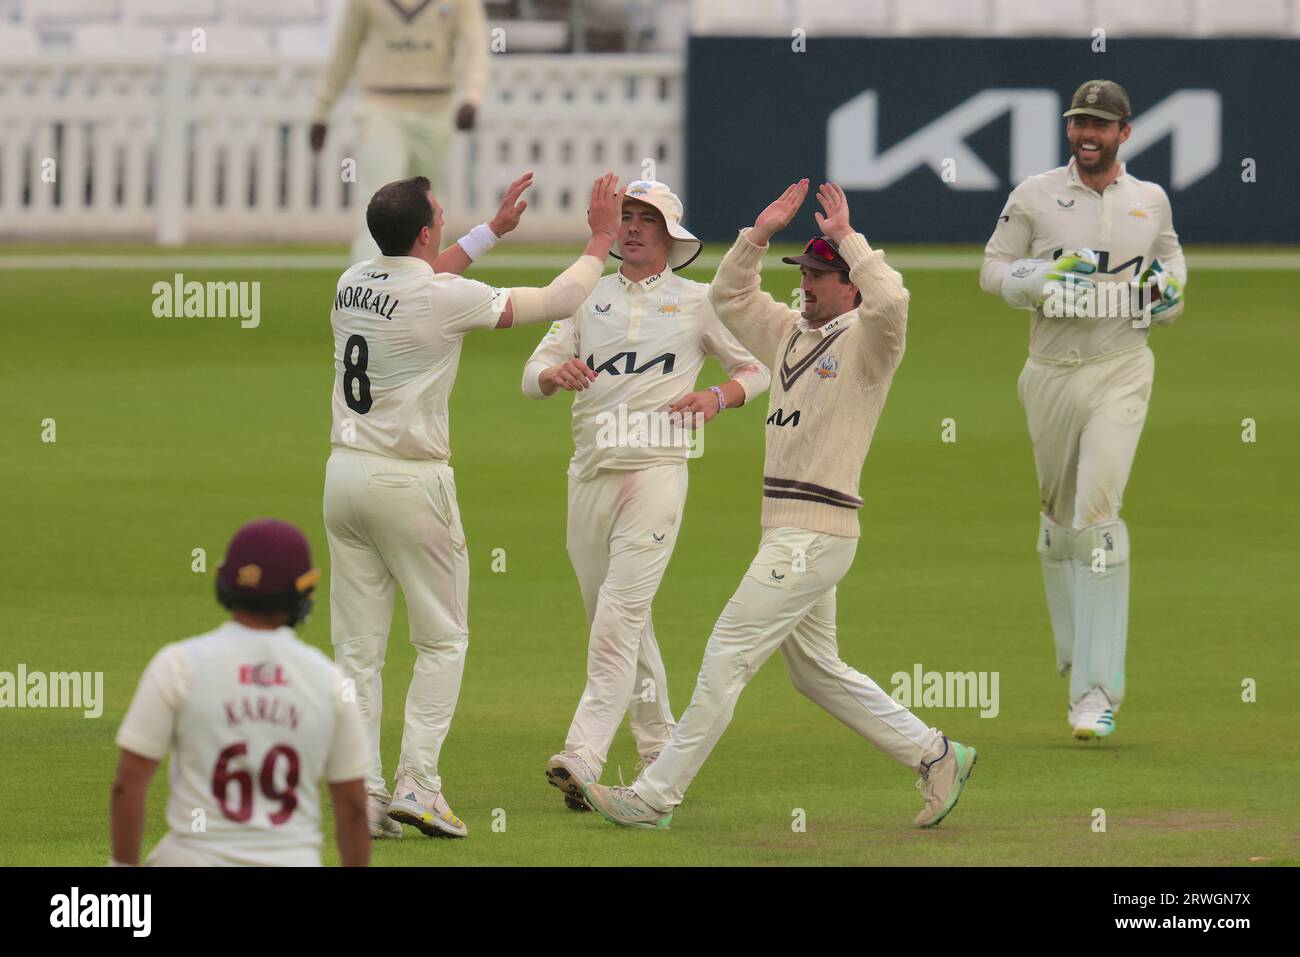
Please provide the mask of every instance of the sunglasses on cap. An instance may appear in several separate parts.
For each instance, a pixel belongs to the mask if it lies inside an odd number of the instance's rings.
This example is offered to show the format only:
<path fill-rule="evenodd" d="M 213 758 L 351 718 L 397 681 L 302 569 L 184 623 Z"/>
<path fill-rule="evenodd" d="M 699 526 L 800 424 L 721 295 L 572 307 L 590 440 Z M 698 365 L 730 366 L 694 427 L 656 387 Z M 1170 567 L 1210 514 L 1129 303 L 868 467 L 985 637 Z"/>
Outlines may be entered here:
<path fill-rule="evenodd" d="M 841 261 L 836 247 L 828 240 L 822 237 L 816 237 L 808 242 L 803 251 L 803 255 L 809 255 L 832 264 L 837 264 Z"/>

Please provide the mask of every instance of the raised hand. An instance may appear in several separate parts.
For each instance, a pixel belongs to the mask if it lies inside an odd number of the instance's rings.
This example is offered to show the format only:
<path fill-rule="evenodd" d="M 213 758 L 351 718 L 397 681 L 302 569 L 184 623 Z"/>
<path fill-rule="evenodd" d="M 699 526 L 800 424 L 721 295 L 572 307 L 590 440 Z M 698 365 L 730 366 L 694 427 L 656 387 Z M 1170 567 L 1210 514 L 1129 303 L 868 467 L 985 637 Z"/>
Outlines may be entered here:
<path fill-rule="evenodd" d="M 771 237 L 789 225 L 803 203 L 809 188 L 809 180 L 804 178 L 788 187 L 779 198 L 770 204 L 759 214 L 749 235 L 750 240 L 759 245 L 766 244 Z"/>
<path fill-rule="evenodd" d="M 837 244 L 854 232 L 849 220 L 849 208 L 846 196 L 841 187 L 834 183 L 823 183 L 817 192 L 816 197 L 824 212 L 815 212 L 815 220 L 823 234 Z"/>
<path fill-rule="evenodd" d="M 505 192 L 497 213 L 488 224 L 497 237 L 503 237 L 517 227 L 524 211 L 528 205 L 527 201 L 520 199 L 521 194 L 533 184 L 533 171 L 527 171 L 510 185 Z"/>
<path fill-rule="evenodd" d="M 612 242 L 617 235 L 621 220 L 624 191 L 617 188 L 618 178 L 614 172 L 608 172 L 594 181 L 588 211 L 588 223 L 593 235 L 599 232 L 608 233 Z"/>

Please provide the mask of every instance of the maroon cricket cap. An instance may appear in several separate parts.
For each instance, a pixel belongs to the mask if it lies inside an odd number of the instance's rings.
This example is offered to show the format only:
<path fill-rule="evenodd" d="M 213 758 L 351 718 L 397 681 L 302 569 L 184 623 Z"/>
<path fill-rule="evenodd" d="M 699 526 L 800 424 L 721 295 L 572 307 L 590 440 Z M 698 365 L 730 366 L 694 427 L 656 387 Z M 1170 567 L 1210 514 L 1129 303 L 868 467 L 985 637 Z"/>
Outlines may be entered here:
<path fill-rule="evenodd" d="M 301 594 L 311 589 L 319 581 L 320 572 L 312 567 L 308 541 L 302 532 L 292 524 L 268 518 L 255 520 L 244 525 L 232 537 L 217 573 L 219 579 L 236 595 L 278 595 Z"/>
<path fill-rule="evenodd" d="M 809 241 L 800 256 L 782 258 L 783 263 L 806 266 L 817 271 L 836 271 L 849 272 L 849 266 L 839 253 L 836 245 L 824 236 L 817 236 Z"/>

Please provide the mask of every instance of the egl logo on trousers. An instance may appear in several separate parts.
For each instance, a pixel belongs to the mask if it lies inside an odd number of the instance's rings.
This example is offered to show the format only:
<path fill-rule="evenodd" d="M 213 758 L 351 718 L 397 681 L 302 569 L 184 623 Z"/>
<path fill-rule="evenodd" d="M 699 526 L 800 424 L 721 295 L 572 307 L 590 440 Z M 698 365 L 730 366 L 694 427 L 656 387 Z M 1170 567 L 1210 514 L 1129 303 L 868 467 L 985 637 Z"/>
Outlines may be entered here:
<path fill-rule="evenodd" d="M 1004 183 L 965 143 L 966 138 L 1009 112 L 1011 119 L 1009 181 L 1014 186 L 1027 177 L 1060 166 L 1062 101 L 1052 89 L 994 89 L 984 90 L 881 153 L 878 147 L 879 93 L 868 89 L 830 113 L 827 124 L 827 176 L 847 189 L 883 190 L 921 166 L 929 167 L 950 189 L 969 191 L 1002 189 Z M 1172 167 L 1169 182 L 1174 190 L 1185 189 L 1217 168 L 1221 154 L 1221 95 L 1213 90 L 1179 90 L 1136 117 L 1130 139 L 1120 149 L 1120 159 L 1127 160 L 1168 136 L 1172 141 Z M 948 166 L 955 172 L 951 177 L 944 174 Z"/>

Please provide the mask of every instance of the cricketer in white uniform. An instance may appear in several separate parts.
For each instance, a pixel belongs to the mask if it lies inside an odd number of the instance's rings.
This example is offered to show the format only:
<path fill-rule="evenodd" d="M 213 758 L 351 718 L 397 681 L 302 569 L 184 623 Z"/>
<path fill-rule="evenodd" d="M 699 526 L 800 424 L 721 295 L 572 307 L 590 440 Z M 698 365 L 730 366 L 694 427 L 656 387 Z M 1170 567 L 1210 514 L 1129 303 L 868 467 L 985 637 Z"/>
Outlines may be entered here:
<path fill-rule="evenodd" d="M 688 787 L 730 722 L 743 687 L 778 647 L 794 687 L 890 757 L 917 772 L 925 806 L 914 822 L 921 827 L 935 826 L 953 809 L 973 769 L 977 751 L 949 739 L 892 699 L 870 677 L 850 667 L 839 658 L 835 618 L 836 587 L 852 565 L 860 533 L 858 520 L 860 472 L 904 347 L 909 296 L 899 276 L 850 224 L 847 200 L 839 186 L 824 183 L 816 196 L 825 213 L 815 217 L 825 234 L 808 242 L 803 255 L 784 261 L 801 266 L 802 312 L 775 300 L 761 291 L 760 270 L 769 239 L 790 223 L 808 193 L 808 180 L 793 184 L 744 231 L 723 260 L 709 293 L 718 317 L 754 355 L 773 369 L 767 422 L 761 542 L 758 553 L 710 635 L 693 697 L 657 760 L 629 788 L 586 784 L 586 798 L 609 822 L 629 827 L 667 828 Z"/>
<path fill-rule="evenodd" d="M 1111 735 L 1124 696 L 1130 565 L 1130 536 L 1119 511 L 1151 396 L 1155 358 L 1147 345 L 1150 323 L 1170 323 L 1182 312 L 1186 265 L 1164 189 L 1130 175 L 1116 154 L 1131 132 L 1129 95 L 1116 83 L 1097 79 L 1080 85 L 1065 116 L 1073 159 L 1067 165 L 1026 179 L 1011 193 L 985 250 L 980 286 L 987 292 L 1002 295 L 1012 307 L 1031 310 L 1029 356 L 1017 384 L 1033 444 L 1042 507 L 1038 543 L 1059 673 L 1070 673 L 1068 720 L 1077 739 Z"/>
<path fill-rule="evenodd" d="M 569 808 L 588 810 L 581 785 L 600 778 L 612 740 L 626 712 L 644 766 L 654 762 L 673 729 L 665 672 L 653 628 L 651 606 L 675 546 L 688 486 L 686 431 L 668 424 L 676 412 L 702 425 L 727 408 L 738 407 L 766 390 L 771 375 L 721 324 L 708 301 L 709 286 L 676 274 L 698 255 L 702 243 L 682 226 L 682 203 L 663 182 L 640 180 L 627 184 L 618 246 L 623 264 L 618 272 L 603 277 L 577 313 L 552 326 L 524 367 L 523 391 L 538 400 L 563 389 L 577 392 L 571 408 L 575 451 L 569 467 L 567 550 L 579 581 L 590 627 L 586 685 L 561 752 L 549 760 L 546 778 L 563 792 Z M 696 393 L 695 382 L 707 356 L 714 355 L 732 379 Z"/>
<path fill-rule="evenodd" d="M 355 71 L 362 93 L 356 108 L 358 132 L 356 196 L 367 199 L 384 184 L 418 174 L 430 177 L 436 196 L 446 192 L 446 155 L 455 130 L 472 130 L 488 85 L 489 34 L 482 0 L 345 0 L 346 6 L 312 114 L 310 140 L 314 152 L 323 147 L 332 108 Z M 380 253 L 362 220 L 352 247 L 352 262 L 371 258 Z"/>
<path fill-rule="evenodd" d="M 261 519 L 243 526 L 232 539 L 216 578 L 219 601 L 231 611 L 231 619 L 211 632 L 166 646 L 150 661 L 116 737 L 122 754 L 113 790 L 111 818 L 114 864 L 138 863 L 148 782 L 159 762 L 170 753 L 168 832 L 146 862 L 158 866 L 320 866 L 322 845 L 319 789 L 322 779 L 330 783 L 340 850 L 344 865 L 365 865 L 369 857 L 363 778 L 371 761 L 360 717 L 340 671 L 321 652 L 299 640 L 291 627 L 306 617 L 319 573 L 312 569 L 307 540 L 292 524 Z"/>
<path fill-rule="evenodd" d="M 456 275 L 517 223 L 524 204 L 513 204 L 532 178 L 527 173 L 508 192 L 497 217 L 510 220 L 504 228 L 481 225 L 439 255 L 442 212 L 423 177 L 386 184 L 369 203 L 368 223 L 384 255 L 349 268 L 339 279 L 331 318 L 335 345 L 332 447 L 326 470 L 324 511 L 331 561 L 332 641 L 345 674 L 354 680 L 373 755 L 367 778 L 373 836 L 401 836 L 397 822 L 413 824 L 428 836 L 464 837 L 468 830 L 444 799 L 437 763 L 458 699 L 467 647 L 469 562 L 450 459 L 448 405 L 465 336 L 474 331 L 561 320 L 572 314 L 594 289 L 618 228 L 621 198 L 613 173 L 596 180 L 587 217 L 593 234 L 582 257 L 544 289 L 499 289 Z M 416 662 L 407 697 L 401 757 L 393 796 L 385 788 L 379 745 L 383 666 L 397 586 L 405 597 Z"/>

